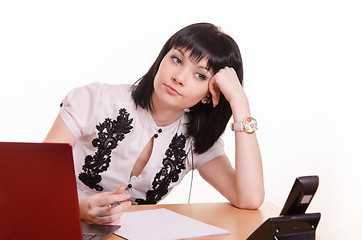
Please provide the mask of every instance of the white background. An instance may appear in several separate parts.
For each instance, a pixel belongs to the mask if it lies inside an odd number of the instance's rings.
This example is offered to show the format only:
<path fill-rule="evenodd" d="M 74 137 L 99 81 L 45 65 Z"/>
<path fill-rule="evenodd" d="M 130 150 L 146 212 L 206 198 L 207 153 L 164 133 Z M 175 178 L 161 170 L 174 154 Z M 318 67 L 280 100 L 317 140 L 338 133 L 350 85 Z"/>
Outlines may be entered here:
<path fill-rule="evenodd" d="M 253 115 L 259 122 L 258 137 L 263 158 L 266 194 L 266 199 L 282 207 L 296 176 L 315 175 L 320 176 L 320 186 L 307 212 L 322 212 L 318 233 L 323 239 L 356 239 L 361 219 L 362 182 L 360 175 L 362 121 L 360 104 L 362 100 L 361 93 L 362 68 L 361 6 L 357 0 L 325 1 L 315 0 L 295 1 L 291 0 L 259 1 L 92 1 L 38 1 L 13 1 L 0 1 L 0 141 L 23 141 L 42 142 L 58 112 L 61 100 L 70 89 L 93 82 L 120 83 L 132 83 L 142 76 L 152 64 L 165 41 L 176 31 L 189 24 L 202 21 L 212 22 L 231 35 L 239 45 L 243 56 L 245 75 L 245 90 L 249 98 Z M 205 183 L 195 172 L 191 202 L 226 201 Z M 162 203 L 186 203 L 188 198 L 190 181 L 190 175 Z M 228 154 L 233 160 L 234 150 L 232 133 L 228 127 L 224 136 Z"/>

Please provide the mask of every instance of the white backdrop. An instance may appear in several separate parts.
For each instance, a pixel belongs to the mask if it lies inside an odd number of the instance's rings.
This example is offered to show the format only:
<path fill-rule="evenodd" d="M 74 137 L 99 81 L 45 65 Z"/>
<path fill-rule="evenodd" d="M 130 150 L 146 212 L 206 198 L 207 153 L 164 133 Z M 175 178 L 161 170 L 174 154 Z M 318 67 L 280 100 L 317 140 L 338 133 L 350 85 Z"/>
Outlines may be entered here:
<path fill-rule="evenodd" d="M 176 31 L 189 24 L 202 21 L 212 22 L 231 35 L 239 44 L 243 57 L 245 73 L 245 90 L 249 98 L 253 116 L 258 119 L 259 127 L 258 136 L 263 158 L 266 193 L 266 199 L 282 207 L 296 176 L 317 174 L 320 178 L 320 186 L 308 212 L 322 212 L 322 218 L 317 232 L 324 239 L 355 239 L 360 222 L 362 193 L 361 166 L 361 101 L 360 88 L 362 60 L 361 10 L 357 0 L 325 1 L 314 0 L 296 1 L 289 0 L 261 1 L 130 1 L 38 1 L 13 1 L 0 1 L 0 141 L 21 141 L 42 142 L 58 112 L 60 101 L 71 88 L 94 82 L 121 83 L 132 83 L 144 74 L 153 62 L 165 41 Z M 221 196 L 207 185 L 195 172 L 191 202 L 226 201 Z M 190 175 L 162 203 L 186 203 L 188 198 L 190 179 Z M 232 160 L 234 153 L 232 132 L 228 128 L 224 135 L 228 154 Z"/>

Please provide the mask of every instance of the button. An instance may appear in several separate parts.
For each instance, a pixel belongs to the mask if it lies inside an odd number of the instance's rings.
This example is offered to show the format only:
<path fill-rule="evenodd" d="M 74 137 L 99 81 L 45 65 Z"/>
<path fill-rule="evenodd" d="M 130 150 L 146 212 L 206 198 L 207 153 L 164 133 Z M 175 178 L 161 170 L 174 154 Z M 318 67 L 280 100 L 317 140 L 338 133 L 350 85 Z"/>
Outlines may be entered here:
<path fill-rule="evenodd" d="M 158 138 L 158 134 L 154 134 L 154 138 Z"/>
<path fill-rule="evenodd" d="M 158 128 L 158 133 L 161 133 L 162 131 L 161 127 L 159 130 Z"/>

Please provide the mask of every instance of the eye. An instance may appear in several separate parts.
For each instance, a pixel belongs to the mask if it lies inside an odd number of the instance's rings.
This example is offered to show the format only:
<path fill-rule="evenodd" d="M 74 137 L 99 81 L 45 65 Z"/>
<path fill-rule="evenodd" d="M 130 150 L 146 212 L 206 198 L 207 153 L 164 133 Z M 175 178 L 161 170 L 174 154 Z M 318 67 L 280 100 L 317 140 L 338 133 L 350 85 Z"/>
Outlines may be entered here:
<path fill-rule="evenodd" d="M 180 58 L 176 56 L 171 56 L 171 58 L 173 61 L 174 62 L 179 65 L 183 63 L 182 62 L 181 58 Z"/>
<path fill-rule="evenodd" d="M 196 78 L 202 80 L 206 80 L 207 78 L 204 74 L 197 72 L 196 74 Z"/>

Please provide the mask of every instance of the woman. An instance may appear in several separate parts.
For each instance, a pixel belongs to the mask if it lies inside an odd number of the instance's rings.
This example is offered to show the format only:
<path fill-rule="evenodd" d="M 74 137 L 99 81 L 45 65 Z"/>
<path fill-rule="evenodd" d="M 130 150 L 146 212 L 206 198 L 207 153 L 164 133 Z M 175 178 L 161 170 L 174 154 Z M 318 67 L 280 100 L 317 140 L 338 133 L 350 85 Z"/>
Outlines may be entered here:
<path fill-rule="evenodd" d="M 243 71 L 240 51 L 235 41 L 212 24 L 206 23 L 199 23 L 185 27 L 173 35 L 165 44 L 156 60 L 147 73 L 133 85 L 112 85 L 95 83 L 72 90 L 62 102 L 60 112 L 44 142 L 63 142 L 72 144 L 74 157 L 81 218 L 88 221 L 101 224 L 111 224 L 118 223 L 123 212 L 132 204 L 155 204 L 169 193 L 172 188 L 178 184 L 189 170 L 198 169 L 201 176 L 231 202 L 236 207 L 248 209 L 256 209 L 263 203 L 264 191 L 261 156 L 255 134 L 256 122 L 250 115 L 248 100 L 242 88 Z M 220 138 L 232 114 L 234 122 L 231 126 L 235 132 L 235 170 L 224 152 L 223 142 Z"/>

